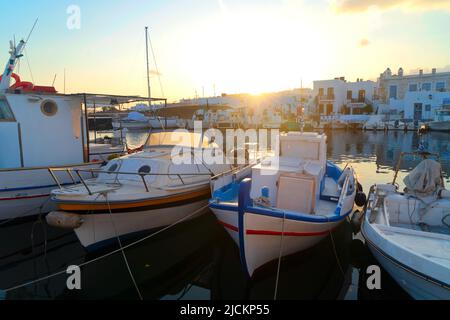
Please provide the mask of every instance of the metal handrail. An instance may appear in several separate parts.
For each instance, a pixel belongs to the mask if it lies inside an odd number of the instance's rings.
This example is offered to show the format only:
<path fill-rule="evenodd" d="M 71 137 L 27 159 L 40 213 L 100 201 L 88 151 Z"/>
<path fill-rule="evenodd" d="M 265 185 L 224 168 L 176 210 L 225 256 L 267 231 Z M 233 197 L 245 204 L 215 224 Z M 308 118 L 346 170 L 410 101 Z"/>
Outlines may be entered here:
<path fill-rule="evenodd" d="M 80 172 L 91 173 L 94 179 L 94 173 L 99 174 L 104 173 L 104 174 L 127 175 L 131 175 L 140 176 L 147 193 L 148 192 L 151 192 L 145 179 L 146 176 L 176 176 L 179 178 L 183 185 L 187 185 L 181 176 L 207 176 L 211 177 L 213 175 L 210 173 L 150 173 L 128 172 L 116 172 L 106 171 L 99 169 L 80 169 L 66 168 L 62 169 L 56 168 L 48 168 L 49 171 L 52 177 L 59 187 L 60 189 L 64 189 L 54 173 L 54 171 L 63 171 L 67 172 L 72 179 L 75 185 L 76 183 L 71 172 L 72 171 L 76 173 L 80 180 L 80 181 L 88 192 L 89 196 L 93 194 L 89 188 L 86 182 L 80 174 Z"/>
<path fill-rule="evenodd" d="M 211 177 L 211 180 L 216 180 L 226 175 L 227 175 L 243 170 L 250 168 L 260 163 L 260 161 L 257 161 L 257 162 L 250 164 L 234 168 L 230 170 L 219 174 Z"/>

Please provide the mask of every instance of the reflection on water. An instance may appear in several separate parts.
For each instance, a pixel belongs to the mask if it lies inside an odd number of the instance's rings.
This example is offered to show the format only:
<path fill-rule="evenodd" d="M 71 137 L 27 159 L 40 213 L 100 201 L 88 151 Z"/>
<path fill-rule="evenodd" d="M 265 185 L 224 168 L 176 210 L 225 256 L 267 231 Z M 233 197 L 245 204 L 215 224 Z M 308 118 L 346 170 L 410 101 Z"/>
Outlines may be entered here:
<path fill-rule="evenodd" d="M 181 299 L 217 300 L 226 299 L 273 299 L 276 280 L 277 262 L 267 265 L 250 281 L 245 277 L 240 264 L 239 253 L 234 243 L 222 228 L 216 222 L 212 212 L 200 218 L 175 227 L 126 250 L 126 255 L 142 296 L 146 299 L 176 300 Z M 0 243 L 9 244 L 0 246 L 0 288 L 5 289 L 63 270 L 69 265 L 79 265 L 93 261 L 82 268 L 82 291 L 67 291 L 65 273 L 7 293 L 7 299 L 137 299 L 138 295 L 133 285 L 122 255 L 118 253 L 97 261 L 105 252 L 98 252 L 94 255 L 85 253 L 73 232 L 52 228 L 46 225 L 42 219 L 0 227 Z M 311 250 L 282 259 L 278 295 L 278 299 L 369 299 L 408 298 L 405 294 L 384 271 L 382 280 L 383 291 L 372 292 L 366 289 L 366 266 L 377 263 L 368 252 L 359 235 L 353 238 L 350 223 L 345 223 L 330 237 Z M 392 181 L 395 166 L 400 152 L 414 151 L 421 141 L 430 152 L 441 153 L 447 187 L 450 182 L 450 155 L 448 143 L 449 134 L 431 134 L 420 136 L 414 133 L 334 132 L 329 135 L 329 158 L 343 166 L 350 162 L 356 169 L 360 180 L 366 191 L 373 183 Z M 147 136 L 143 133 L 128 133 L 128 141 L 140 145 Z M 408 159 L 403 166 L 400 181 L 415 164 L 414 159 Z"/>

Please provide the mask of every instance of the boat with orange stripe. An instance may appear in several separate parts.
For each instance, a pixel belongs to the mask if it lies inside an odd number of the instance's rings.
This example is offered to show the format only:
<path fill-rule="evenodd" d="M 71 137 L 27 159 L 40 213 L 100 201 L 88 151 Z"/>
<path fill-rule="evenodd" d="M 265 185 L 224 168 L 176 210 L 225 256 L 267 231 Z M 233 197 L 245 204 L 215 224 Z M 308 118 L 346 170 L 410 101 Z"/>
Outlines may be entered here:
<path fill-rule="evenodd" d="M 59 189 L 52 191 L 52 199 L 58 207 L 58 211 L 54 211 L 47 216 L 47 220 L 51 226 L 74 229 L 82 245 L 88 249 L 94 249 L 116 241 L 119 237 L 131 235 L 168 226 L 176 222 L 189 220 L 205 212 L 210 198 L 210 177 L 231 170 L 230 164 L 218 164 L 208 165 L 201 159 L 193 159 L 192 163 L 175 164 L 172 155 L 174 148 L 186 149 L 195 157 L 196 151 L 223 152 L 203 134 L 189 132 L 175 131 L 151 134 L 142 151 L 113 160 L 100 170 L 88 170 L 94 178 L 87 180 L 80 178 L 86 170 L 65 170 L 67 175 L 81 179 L 81 184 L 65 187 L 61 185 Z M 54 170 L 49 170 L 55 178 L 55 182 L 60 185 Z"/>

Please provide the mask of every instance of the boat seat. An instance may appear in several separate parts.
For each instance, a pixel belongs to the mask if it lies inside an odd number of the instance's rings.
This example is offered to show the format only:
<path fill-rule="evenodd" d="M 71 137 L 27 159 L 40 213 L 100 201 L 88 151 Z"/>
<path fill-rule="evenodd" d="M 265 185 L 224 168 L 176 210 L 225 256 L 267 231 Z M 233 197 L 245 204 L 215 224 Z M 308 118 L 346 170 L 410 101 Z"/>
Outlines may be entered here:
<path fill-rule="evenodd" d="M 314 177 L 309 175 L 298 173 L 281 174 L 278 183 L 277 203 L 276 207 L 280 209 L 309 214 L 313 214 L 315 210 L 316 200 L 316 182 Z"/>

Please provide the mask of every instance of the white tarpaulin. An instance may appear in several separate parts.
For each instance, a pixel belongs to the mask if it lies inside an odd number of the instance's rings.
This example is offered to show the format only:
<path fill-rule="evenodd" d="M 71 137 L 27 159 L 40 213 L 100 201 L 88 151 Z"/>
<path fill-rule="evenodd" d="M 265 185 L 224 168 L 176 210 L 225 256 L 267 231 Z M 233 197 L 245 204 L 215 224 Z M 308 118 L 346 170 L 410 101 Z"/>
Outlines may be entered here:
<path fill-rule="evenodd" d="M 404 180 L 404 182 L 409 192 L 424 194 L 425 195 L 433 193 L 437 191 L 441 185 L 441 167 L 440 163 L 430 159 L 426 159 L 419 164 Z"/>

